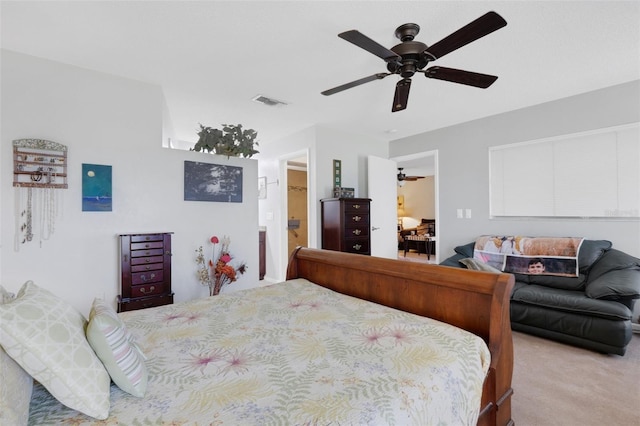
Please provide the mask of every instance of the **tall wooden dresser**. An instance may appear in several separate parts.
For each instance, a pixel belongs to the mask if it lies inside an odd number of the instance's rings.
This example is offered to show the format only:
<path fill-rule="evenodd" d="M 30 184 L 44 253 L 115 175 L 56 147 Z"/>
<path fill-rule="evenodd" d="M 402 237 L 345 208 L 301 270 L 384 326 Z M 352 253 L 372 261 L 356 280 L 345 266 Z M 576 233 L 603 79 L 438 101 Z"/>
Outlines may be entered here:
<path fill-rule="evenodd" d="M 118 312 L 128 311 L 165 305 L 173 303 L 173 293 L 171 287 L 171 233 L 155 233 L 151 234 L 119 234 L 120 241 L 121 281 L 121 294 L 118 298 Z"/>
<path fill-rule="evenodd" d="M 331 250 L 370 255 L 370 198 L 329 198 L 321 200 L 322 248 Z"/>

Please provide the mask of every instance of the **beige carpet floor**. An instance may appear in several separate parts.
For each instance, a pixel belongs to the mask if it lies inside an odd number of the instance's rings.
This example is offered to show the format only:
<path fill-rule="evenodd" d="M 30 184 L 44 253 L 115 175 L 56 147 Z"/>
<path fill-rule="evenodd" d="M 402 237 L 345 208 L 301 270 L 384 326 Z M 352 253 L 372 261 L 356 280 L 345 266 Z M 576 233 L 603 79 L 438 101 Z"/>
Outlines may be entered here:
<path fill-rule="evenodd" d="M 625 356 L 606 355 L 521 333 L 514 332 L 514 354 L 515 360 L 513 381 L 512 418 L 517 426 L 547 426 L 551 425 L 574 426 L 602 426 L 606 425 L 625 426 L 640 426 L 640 334 L 634 334 Z"/>
<path fill-rule="evenodd" d="M 408 251 L 405 256 L 404 251 L 400 250 L 398 253 L 398 260 L 414 262 L 436 264 L 436 259 L 435 255 L 431 255 L 429 260 L 425 253 L 419 253 L 415 251 Z"/>

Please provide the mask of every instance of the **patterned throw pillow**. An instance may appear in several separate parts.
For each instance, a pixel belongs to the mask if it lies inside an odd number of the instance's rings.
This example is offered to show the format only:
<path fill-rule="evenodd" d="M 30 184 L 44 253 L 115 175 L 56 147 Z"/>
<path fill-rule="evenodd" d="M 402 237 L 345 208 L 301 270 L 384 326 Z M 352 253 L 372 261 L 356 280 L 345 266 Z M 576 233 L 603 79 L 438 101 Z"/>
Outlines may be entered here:
<path fill-rule="evenodd" d="M 29 411 L 29 407 L 33 386 L 33 378 L 13 360 L 0 346 L 0 425 L 26 425 L 28 421 Z M 9 293 L 0 285 L 0 305 L 11 303 L 14 299 L 14 295 Z"/>
<path fill-rule="evenodd" d="M 114 383 L 124 391 L 138 397 L 144 396 L 147 386 L 148 373 L 141 350 L 136 345 L 132 336 L 111 306 L 105 303 L 102 299 L 96 298 L 91 309 L 87 331 L 87 339 L 107 370 Z"/>
<path fill-rule="evenodd" d="M 0 343 L 8 354 L 25 370 L 38 381 L 61 403 L 94 418 L 101 419 L 107 418 L 110 407 L 110 381 L 107 372 L 87 341 L 84 333 L 86 322 L 85 318 L 69 304 L 28 280 L 23 286 L 14 301 L 8 304 L 0 305 Z"/>

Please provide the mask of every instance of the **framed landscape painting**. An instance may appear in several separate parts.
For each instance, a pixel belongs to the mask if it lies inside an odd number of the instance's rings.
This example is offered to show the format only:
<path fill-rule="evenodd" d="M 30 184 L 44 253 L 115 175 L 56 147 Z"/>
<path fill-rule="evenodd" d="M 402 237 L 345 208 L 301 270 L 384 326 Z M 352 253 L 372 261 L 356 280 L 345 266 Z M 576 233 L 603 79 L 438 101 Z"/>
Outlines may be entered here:
<path fill-rule="evenodd" d="M 241 203 L 242 199 L 243 173 L 242 167 L 230 166 L 189 161 L 184 161 L 184 201 L 232 202 Z"/>

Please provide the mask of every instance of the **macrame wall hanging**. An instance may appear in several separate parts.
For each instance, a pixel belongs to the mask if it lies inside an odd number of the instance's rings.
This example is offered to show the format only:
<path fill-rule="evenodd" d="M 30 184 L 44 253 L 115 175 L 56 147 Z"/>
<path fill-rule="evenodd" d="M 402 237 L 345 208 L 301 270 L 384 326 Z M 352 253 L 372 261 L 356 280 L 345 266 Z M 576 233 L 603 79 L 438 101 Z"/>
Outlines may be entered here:
<path fill-rule="evenodd" d="M 17 252 L 21 245 L 33 241 L 36 234 L 41 246 L 44 240 L 48 240 L 55 231 L 55 222 L 59 212 L 60 204 L 59 189 L 67 189 L 67 146 L 55 142 L 38 139 L 21 139 L 13 141 L 15 202 L 15 232 L 14 247 Z"/>

